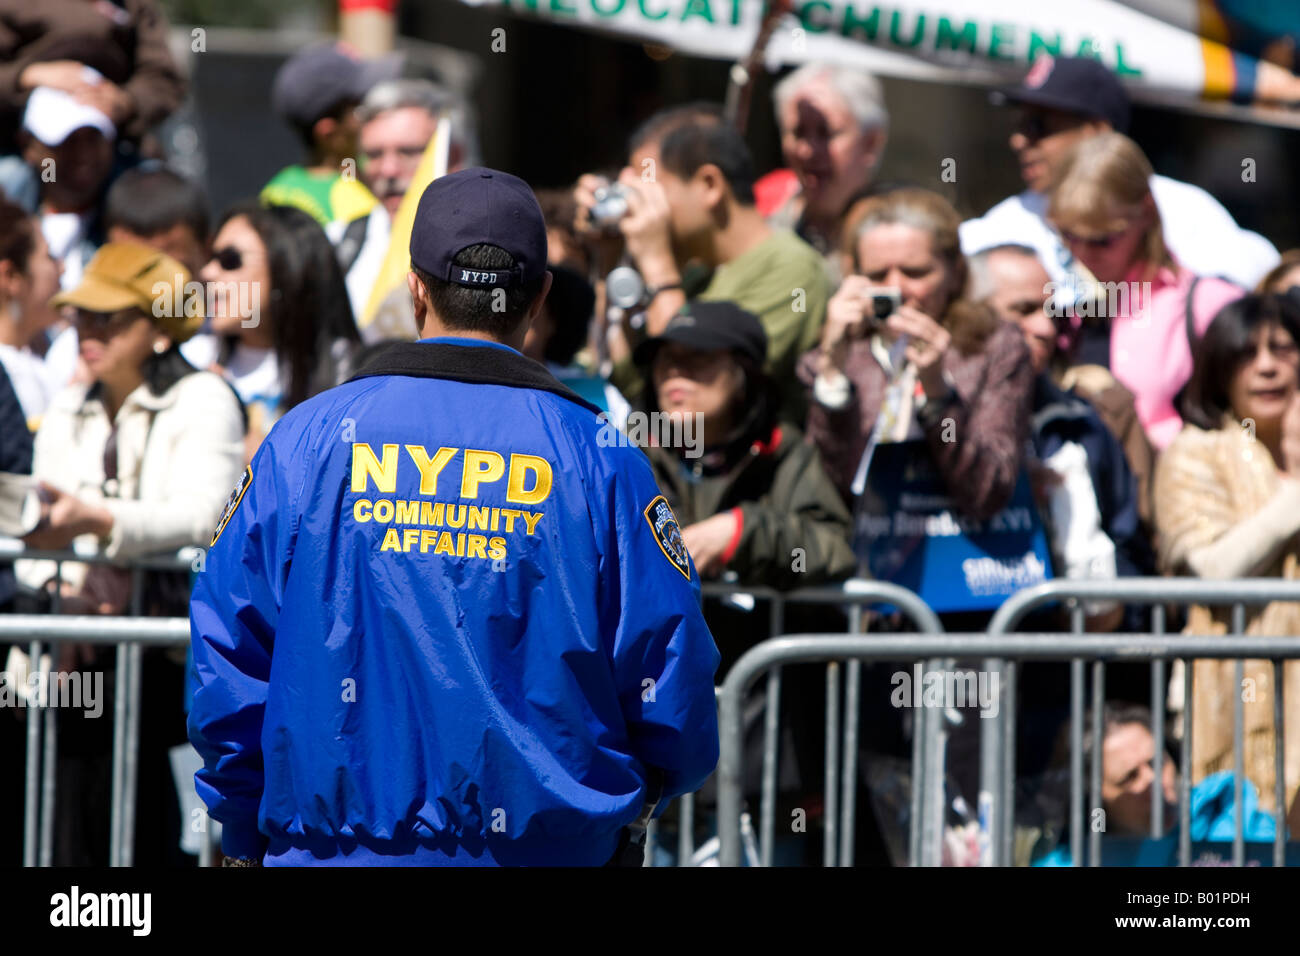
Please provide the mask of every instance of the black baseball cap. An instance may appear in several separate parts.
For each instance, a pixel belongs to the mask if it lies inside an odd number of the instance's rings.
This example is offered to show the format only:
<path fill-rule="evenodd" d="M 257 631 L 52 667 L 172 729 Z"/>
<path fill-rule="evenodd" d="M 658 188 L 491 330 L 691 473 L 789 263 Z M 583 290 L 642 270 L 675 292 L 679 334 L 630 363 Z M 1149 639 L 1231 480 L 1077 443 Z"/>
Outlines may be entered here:
<path fill-rule="evenodd" d="M 434 277 L 470 287 L 500 287 L 524 284 L 541 278 L 547 268 L 547 237 L 545 220 L 532 189 L 519 177 L 484 167 L 472 167 L 434 179 L 420 197 L 410 240 L 411 264 Z M 497 246 L 515 258 L 513 269 L 475 270 L 455 265 L 453 259 L 465 249 L 480 244 Z"/>
<path fill-rule="evenodd" d="M 634 360 L 638 365 L 649 366 L 660 346 L 669 342 L 678 343 L 699 351 L 714 351 L 726 349 L 745 355 L 761 366 L 766 360 L 768 338 L 758 317 L 729 301 L 688 302 L 673 318 L 660 335 L 645 340 L 634 350 Z"/>
<path fill-rule="evenodd" d="M 372 60 L 361 60 L 350 56 L 333 43 L 308 48 L 293 55 L 281 66 L 274 79 L 272 90 L 272 107 L 276 113 L 298 126 L 310 126 L 333 110 L 341 103 L 361 100 L 374 84 L 399 77 L 402 69 L 402 54 L 392 54 Z"/>
<path fill-rule="evenodd" d="M 995 103 L 1002 104 L 1007 102 L 1056 109 L 1108 121 L 1115 130 L 1122 133 L 1127 131 L 1131 109 L 1129 96 L 1118 78 L 1102 63 L 1090 57 L 1055 57 L 1044 53 L 1036 59 L 1020 85 L 994 92 L 991 97 Z"/>

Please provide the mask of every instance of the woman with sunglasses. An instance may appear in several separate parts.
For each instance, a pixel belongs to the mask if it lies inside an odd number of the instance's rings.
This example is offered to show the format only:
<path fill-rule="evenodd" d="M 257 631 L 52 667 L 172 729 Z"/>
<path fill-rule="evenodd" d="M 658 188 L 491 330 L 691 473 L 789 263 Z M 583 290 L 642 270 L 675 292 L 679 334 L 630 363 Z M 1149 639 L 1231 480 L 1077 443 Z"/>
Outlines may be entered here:
<path fill-rule="evenodd" d="M 1138 146 L 1124 135 L 1108 131 L 1086 139 L 1072 148 L 1051 182 L 1048 217 L 1074 256 L 1090 271 L 1097 284 L 1091 289 L 1073 290 L 1056 301 L 1081 301 L 1077 293 L 1084 292 L 1083 305 L 1075 305 L 1067 317 L 1075 331 L 1071 364 L 1102 366 L 1133 393 L 1139 419 L 1156 451 L 1164 450 L 1183 426 L 1173 400 L 1192 372 L 1192 340 L 1200 338 L 1218 310 L 1244 292 L 1222 278 L 1198 277 L 1175 260 L 1165 242 L 1161 219 L 1149 185 L 1154 170 Z"/>
<path fill-rule="evenodd" d="M 36 435 L 32 472 L 42 483 L 42 523 L 24 540 L 33 547 L 59 549 L 84 536 L 89 544 L 98 543 L 109 557 L 126 559 L 206 543 L 240 469 L 244 421 L 239 402 L 231 388 L 214 374 L 198 372 L 183 359 L 177 346 L 191 336 L 201 321 L 200 309 L 187 305 L 185 285 L 191 277 L 183 265 L 165 254 L 135 243 L 108 243 L 95 254 L 76 289 L 55 295 L 52 304 L 73 308 L 81 355 L 92 382 L 70 385 L 54 398 Z M 46 563 L 21 562 L 25 581 L 40 578 Z M 76 594 L 84 571 L 74 574 L 66 563 L 64 576 Z"/>
<path fill-rule="evenodd" d="M 40 524 L 23 540 L 32 548 L 65 549 L 77 542 L 122 563 L 188 546 L 206 546 L 243 465 L 244 418 L 237 395 L 219 376 L 190 367 L 177 347 L 197 330 L 202 313 L 185 266 L 163 253 L 137 243 L 104 244 L 89 262 L 77 287 L 53 297 L 52 304 L 73 309 L 81 354 L 92 381 L 68 386 L 53 399 L 36 434 L 32 470 L 42 497 Z M 136 863 L 179 863 L 180 814 L 165 750 L 185 742 L 184 653 L 160 648 L 144 652 Z M 59 708 L 59 790 L 72 798 L 57 802 L 55 865 L 101 865 L 108 860 L 107 780 L 112 750 L 112 723 L 71 708 Z M 128 571 L 115 567 L 64 562 L 58 573 L 52 561 L 16 561 L 18 580 L 39 593 L 59 589 L 62 612 L 120 614 L 129 610 L 132 587 Z M 142 590 L 142 614 L 187 614 L 189 572 L 146 572 Z M 61 645 L 55 670 L 105 674 L 104 690 L 111 698 L 115 650 L 108 646 Z M 111 714 L 112 699 L 100 701 Z"/>
<path fill-rule="evenodd" d="M 199 275 L 206 282 L 211 330 L 218 340 L 213 369 L 225 375 L 249 409 L 248 458 L 282 414 L 309 397 L 348 378 L 352 357 L 360 343 L 342 275 L 328 238 L 313 218 L 299 210 L 248 202 L 230 208 L 218 225 L 213 256 Z"/>

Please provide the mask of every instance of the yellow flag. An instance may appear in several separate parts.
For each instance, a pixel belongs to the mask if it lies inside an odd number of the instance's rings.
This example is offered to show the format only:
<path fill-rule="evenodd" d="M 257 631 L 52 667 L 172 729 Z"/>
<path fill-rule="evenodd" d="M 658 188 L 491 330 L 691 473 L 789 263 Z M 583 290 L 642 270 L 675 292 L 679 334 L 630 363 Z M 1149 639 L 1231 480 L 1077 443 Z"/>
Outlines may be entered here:
<path fill-rule="evenodd" d="M 380 306 L 393 290 L 405 285 L 410 263 L 409 245 L 414 221 L 420 198 L 428 184 L 447 172 L 450 135 L 450 121 L 445 115 L 438 122 L 435 133 L 427 146 L 408 189 L 404 196 L 392 223 L 388 249 L 358 325 L 363 329 L 372 323 Z"/>

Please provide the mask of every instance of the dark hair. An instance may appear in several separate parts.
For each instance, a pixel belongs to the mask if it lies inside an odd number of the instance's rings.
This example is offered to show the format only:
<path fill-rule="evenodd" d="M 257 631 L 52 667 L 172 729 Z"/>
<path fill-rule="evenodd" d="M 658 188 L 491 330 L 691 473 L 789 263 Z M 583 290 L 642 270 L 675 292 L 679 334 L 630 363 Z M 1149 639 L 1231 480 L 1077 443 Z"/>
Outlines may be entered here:
<path fill-rule="evenodd" d="M 578 236 L 574 226 L 577 209 L 576 201 L 571 189 L 538 189 L 534 191 L 543 215 L 548 233 L 555 231 L 562 233 L 572 253 L 564 263 L 577 271 L 585 273 L 589 271 L 590 266 L 588 250 Z M 554 262 L 559 251 L 553 248 L 548 248 Z"/>
<path fill-rule="evenodd" d="M 1153 733 L 1154 722 L 1151 710 L 1144 705 L 1122 701 L 1109 701 L 1104 704 L 1102 712 L 1102 732 L 1103 742 L 1115 728 L 1136 724 Z M 1054 743 L 1051 765 L 1055 767 L 1068 767 L 1070 759 L 1070 725 L 1068 721 L 1061 728 Z M 1091 708 L 1085 713 L 1082 731 L 1082 753 L 1086 772 L 1090 763 L 1094 744 L 1093 723 L 1095 713 Z M 1166 748 L 1171 751 L 1170 741 L 1166 738 Z"/>
<path fill-rule="evenodd" d="M 736 201 L 747 207 L 755 204 L 754 183 L 756 178 L 753 158 L 741 134 L 730 125 L 690 123 L 680 126 L 665 136 L 660 144 L 660 161 L 664 168 L 683 179 L 690 179 L 702 166 L 711 164 L 718 167 L 727 182 Z"/>
<path fill-rule="evenodd" d="M 545 359 L 562 367 L 572 363 L 576 354 L 587 341 L 590 322 L 595 308 L 596 294 L 590 283 L 578 272 L 565 266 L 551 265 L 553 283 L 544 306 L 551 318 L 553 331 L 544 348 Z"/>
<path fill-rule="evenodd" d="M 197 370 L 184 358 L 177 343 L 173 343 L 167 350 L 160 354 L 152 353 L 147 356 L 141 367 L 145 383 L 152 394 L 160 397 L 178 381 Z"/>
<path fill-rule="evenodd" d="M 504 338 L 514 332 L 524 318 L 530 305 L 541 291 L 544 276 L 530 282 L 492 289 L 464 286 L 434 276 L 412 264 L 412 269 L 425 287 L 430 308 L 444 325 L 450 329 L 484 332 L 498 339 Z M 455 265 L 472 269 L 495 270 L 512 269 L 516 264 L 515 258 L 507 251 L 495 245 L 477 244 L 460 251 L 452 260 Z"/>
<path fill-rule="evenodd" d="M 684 126 L 693 125 L 715 126 L 721 124 L 723 119 L 723 111 L 720 105 L 706 101 L 697 101 L 660 110 L 653 114 L 634 130 L 628 141 L 628 152 L 629 156 L 646 144 L 662 141 L 668 134 Z"/>
<path fill-rule="evenodd" d="M 0 194 L 0 261 L 9 261 L 18 273 L 25 274 L 28 268 L 29 260 L 35 248 L 36 240 L 35 226 L 31 215 L 23 208 Z"/>
<path fill-rule="evenodd" d="M 329 118 L 341 123 L 348 112 L 354 109 L 359 105 L 360 101 L 354 98 L 345 98 L 337 102 L 310 122 L 303 123 L 291 122 L 292 126 L 310 155 L 314 161 L 320 157 L 320 152 L 315 136 L 314 127 L 320 120 Z"/>
<path fill-rule="evenodd" d="M 245 218 L 265 246 L 271 290 L 262 300 L 270 305 L 271 335 L 279 365 L 285 375 L 284 398 L 286 410 L 335 383 L 329 373 L 331 348 L 340 339 L 357 344 L 360 340 L 343 277 L 334 250 L 320 225 L 312 216 L 296 208 L 284 206 L 264 206 L 250 200 L 230 208 L 218 224 L 217 231 L 233 218 Z M 228 339 L 223 348 L 223 362 L 234 343 Z"/>
<path fill-rule="evenodd" d="M 186 226 L 201 243 L 208 237 L 209 215 L 206 197 L 199 185 L 164 166 L 134 168 L 125 172 L 109 188 L 105 201 L 104 224 L 106 230 L 118 225 L 138 236 L 149 237 L 168 230 L 178 224 Z"/>
<path fill-rule="evenodd" d="M 1252 338 L 1259 327 L 1278 324 L 1300 345 L 1300 295 L 1248 294 L 1223 306 L 1193 349 L 1193 372 L 1178 400 L 1179 411 L 1185 422 L 1205 430 L 1216 430 L 1222 427 L 1224 415 L 1231 412 L 1229 393 L 1233 379 L 1241 364 L 1252 353 Z"/>

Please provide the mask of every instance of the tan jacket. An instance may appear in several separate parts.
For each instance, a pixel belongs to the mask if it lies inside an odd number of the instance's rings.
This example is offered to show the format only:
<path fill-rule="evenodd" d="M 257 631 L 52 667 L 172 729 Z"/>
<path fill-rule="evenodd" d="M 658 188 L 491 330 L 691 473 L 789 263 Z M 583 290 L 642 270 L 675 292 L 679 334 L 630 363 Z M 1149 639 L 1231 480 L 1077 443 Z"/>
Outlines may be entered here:
<path fill-rule="evenodd" d="M 1161 456 L 1156 469 L 1155 502 L 1160 566 L 1168 573 L 1208 578 L 1269 577 L 1300 578 L 1300 483 L 1281 482 L 1270 453 L 1236 421 L 1226 421 L 1223 427 L 1211 432 L 1187 425 Z M 1244 695 L 1245 774 L 1260 788 L 1260 806 L 1267 811 L 1274 809 L 1273 667 L 1267 660 L 1245 660 L 1243 687 L 1237 688 L 1232 660 L 1198 660 L 1193 671 L 1192 781 L 1233 767 L 1233 717 L 1236 693 Z M 1300 784 L 1300 663 L 1288 662 L 1284 668 L 1286 802 L 1290 804 Z M 1300 602 L 1275 602 L 1262 608 L 1246 608 L 1247 635 L 1300 637 Z M 1192 607 L 1185 633 L 1199 635 L 1226 634 L 1231 628 L 1231 608 Z"/>
<path fill-rule="evenodd" d="M 218 375 L 197 371 L 182 378 L 161 396 L 154 396 L 144 384 L 129 395 L 117 414 L 118 482 L 106 483 L 104 453 L 111 427 L 107 412 L 92 386 L 73 385 L 58 394 L 47 411 L 34 441 L 33 476 L 85 500 L 101 503 L 114 515 L 114 528 L 102 547 L 108 557 L 124 560 L 192 545 L 207 546 L 223 507 L 243 468 L 243 419 L 236 394 Z M 55 573 L 52 561 L 16 561 L 16 572 L 23 583 L 38 588 Z M 77 586 L 84 580 L 85 565 L 64 564 L 64 578 Z M 94 549 L 98 543 L 91 534 L 76 542 Z"/>

